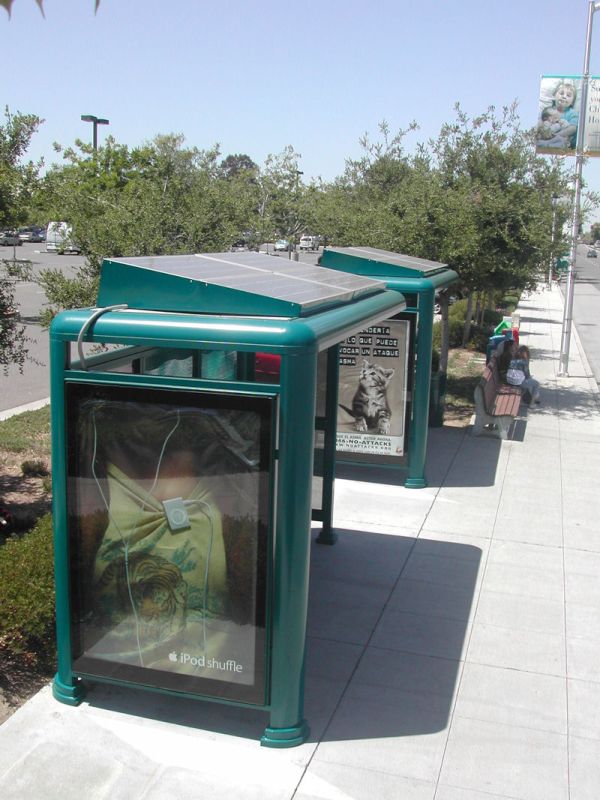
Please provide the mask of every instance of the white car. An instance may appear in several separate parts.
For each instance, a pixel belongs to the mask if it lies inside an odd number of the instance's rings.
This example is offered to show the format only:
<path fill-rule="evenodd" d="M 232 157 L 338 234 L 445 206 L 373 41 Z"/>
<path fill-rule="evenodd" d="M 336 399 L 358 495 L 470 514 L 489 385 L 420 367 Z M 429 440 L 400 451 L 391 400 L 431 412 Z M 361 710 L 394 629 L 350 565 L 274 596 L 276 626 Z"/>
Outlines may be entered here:
<path fill-rule="evenodd" d="M 300 250 L 311 250 L 315 251 L 319 249 L 320 239 L 316 236 L 304 235 L 300 238 L 299 247 Z"/>
<path fill-rule="evenodd" d="M 289 244 L 288 240 L 282 239 L 275 241 L 274 250 L 277 251 L 288 251 L 289 249 Z"/>

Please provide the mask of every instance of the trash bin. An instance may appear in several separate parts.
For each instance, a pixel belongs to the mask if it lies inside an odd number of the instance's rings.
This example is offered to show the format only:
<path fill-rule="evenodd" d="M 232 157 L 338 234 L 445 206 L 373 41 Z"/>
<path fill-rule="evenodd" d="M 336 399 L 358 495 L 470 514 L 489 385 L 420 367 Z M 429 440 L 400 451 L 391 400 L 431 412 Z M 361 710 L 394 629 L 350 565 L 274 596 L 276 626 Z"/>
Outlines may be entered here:
<path fill-rule="evenodd" d="M 429 420 L 428 418 L 429 427 L 439 427 L 443 426 L 444 418 L 444 411 L 446 390 L 447 374 L 443 372 L 433 372 L 431 375 L 429 412 Z"/>

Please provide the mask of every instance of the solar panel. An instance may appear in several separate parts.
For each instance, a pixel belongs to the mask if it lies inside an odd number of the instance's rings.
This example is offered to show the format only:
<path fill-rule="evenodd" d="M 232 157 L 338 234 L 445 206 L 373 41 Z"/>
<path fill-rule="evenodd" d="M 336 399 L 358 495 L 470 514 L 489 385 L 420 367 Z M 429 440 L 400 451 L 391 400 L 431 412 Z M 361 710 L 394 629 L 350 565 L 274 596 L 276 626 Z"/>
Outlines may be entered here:
<path fill-rule="evenodd" d="M 194 310 L 212 313 L 239 313 L 239 295 L 232 308 L 232 293 L 247 295 L 248 314 L 264 314 L 266 308 L 275 309 L 278 303 L 266 303 L 268 299 L 281 302 L 281 313 L 293 316 L 314 312 L 323 307 L 344 304 L 364 295 L 382 291 L 386 288 L 383 281 L 253 252 L 115 258 L 106 260 L 103 265 L 99 295 L 104 306 L 119 302 L 127 302 L 133 307 L 147 308 L 152 307 L 156 310 Z M 202 307 L 190 309 L 190 295 L 202 297 Z M 144 294 L 159 296 L 159 304 L 148 305 L 144 298 Z M 160 282 L 162 288 L 160 293 L 152 289 L 153 278 Z M 137 302 L 128 301 L 124 295 L 135 295 Z"/>
<path fill-rule="evenodd" d="M 354 246 L 341 248 L 331 247 L 326 251 L 354 256 L 408 269 L 413 269 L 424 275 L 433 272 L 437 272 L 447 267 L 444 263 L 429 260 L 369 247 L 359 247 Z"/>

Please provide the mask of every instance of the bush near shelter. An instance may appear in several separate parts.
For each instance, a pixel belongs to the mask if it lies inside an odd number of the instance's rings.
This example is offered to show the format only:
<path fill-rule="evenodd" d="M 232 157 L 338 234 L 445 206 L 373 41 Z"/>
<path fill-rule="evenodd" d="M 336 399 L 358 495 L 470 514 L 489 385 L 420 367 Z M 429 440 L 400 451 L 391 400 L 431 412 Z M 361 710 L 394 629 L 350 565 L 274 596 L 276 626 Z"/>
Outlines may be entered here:
<path fill-rule="evenodd" d="M 54 668 L 56 651 L 55 638 L 55 607 L 53 550 L 51 518 L 49 514 L 40 519 L 31 531 L 20 537 L 10 537 L 0 549 L 0 663 L 5 680 L 9 679 L 11 668 L 26 669 L 47 674 Z"/>

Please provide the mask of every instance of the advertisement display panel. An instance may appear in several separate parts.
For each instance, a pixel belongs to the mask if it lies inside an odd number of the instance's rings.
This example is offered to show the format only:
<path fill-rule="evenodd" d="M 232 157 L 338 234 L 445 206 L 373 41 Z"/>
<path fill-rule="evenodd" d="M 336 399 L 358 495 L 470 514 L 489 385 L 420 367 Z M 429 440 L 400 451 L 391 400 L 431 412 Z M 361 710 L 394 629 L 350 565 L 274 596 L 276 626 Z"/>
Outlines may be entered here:
<path fill-rule="evenodd" d="M 336 449 L 338 453 L 386 456 L 396 459 L 404 455 L 406 447 L 406 430 L 409 386 L 410 320 L 397 318 L 388 320 L 348 338 L 339 346 L 339 393 Z"/>
<path fill-rule="evenodd" d="M 266 703 L 266 637 L 272 432 L 275 400 L 272 396 L 120 386 L 109 384 L 68 383 L 66 387 L 69 535 L 71 572 L 73 669 L 76 674 L 103 677 L 172 690 L 258 704 Z"/>

